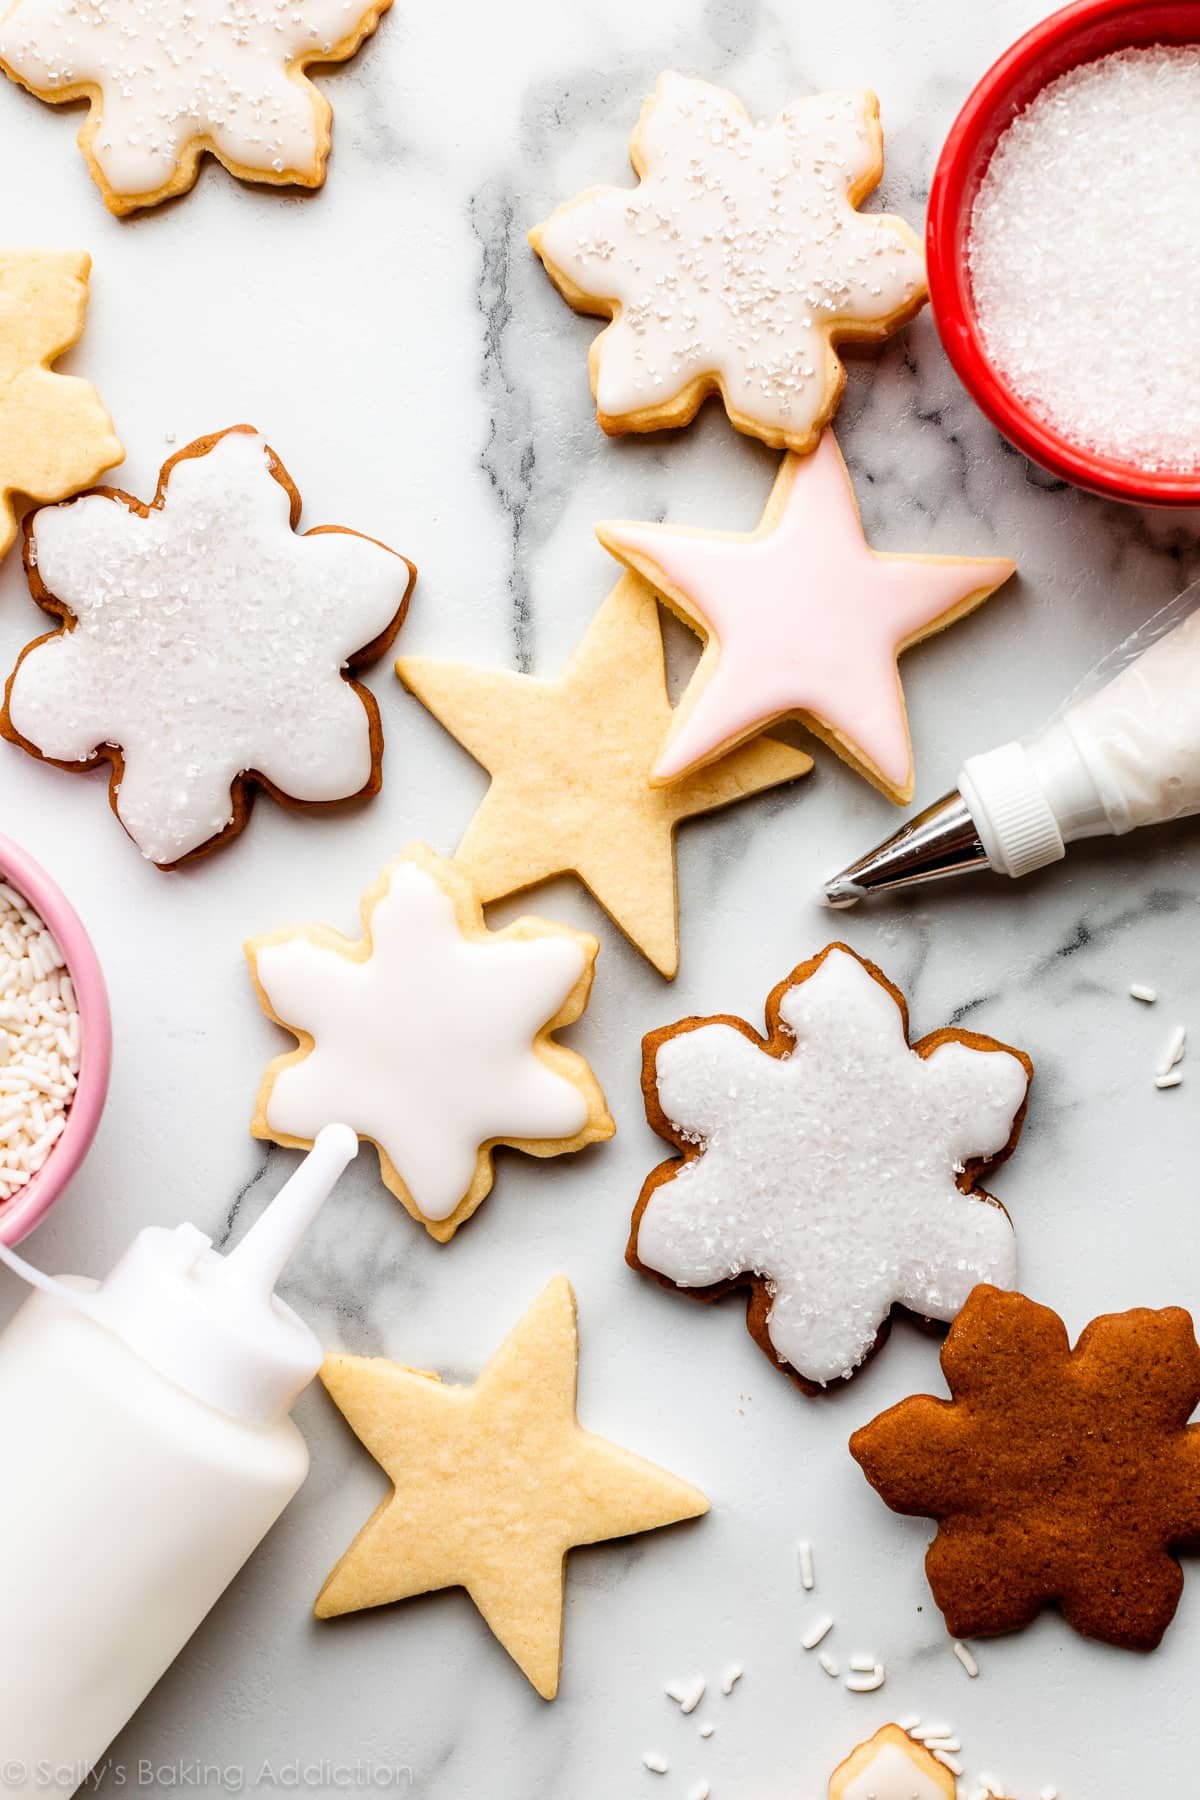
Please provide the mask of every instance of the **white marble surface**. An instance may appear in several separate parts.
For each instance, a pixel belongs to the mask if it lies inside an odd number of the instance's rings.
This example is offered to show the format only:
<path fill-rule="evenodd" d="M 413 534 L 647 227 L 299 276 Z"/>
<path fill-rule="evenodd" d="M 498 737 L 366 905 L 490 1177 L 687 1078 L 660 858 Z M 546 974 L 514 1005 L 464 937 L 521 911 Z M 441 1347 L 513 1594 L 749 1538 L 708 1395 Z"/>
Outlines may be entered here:
<path fill-rule="evenodd" d="M 976 1683 L 955 1663 L 920 1568 L 927 1526 L 888 1514 L 847 1456 L 848 1432 L 897 1397 L 939 1382 L 934 1342 L 905 1326 L 860 1380 L 815 1404 L 772 1371 L 746 1335 L 737 1303 L 704 1310 L 637 1278 L 621 1261 L 629 1210 L 659 1147 L 643 1122 L 637 1078 L 640 1033 L 691 1011 L 758 1012 L 770 985 L 835 931 L 816 901 L 819 879 L 892 827 L 889 805 L 823 751 L 808 783 L 681 832 L 682 970 L 665 985 L 567 881 L 536 895 L 537 911 L 601 928 L 604 946 L 592 1010 L 570 1039 L 595 1062 L 620 1125 L 617 1140 L 566 1163 L 503 1157 L 494 1195 L 449 1248 L 419 1233 L 360 1160 L 286 1284 L 328 1343 L 472 1375 L 550 1274 L 569 1272 L 581 1301 L 584 1420 L 707 1487 L 715 1509 L 701 1524 L 572 1558 L 563 1692 L 553 1707 L 538 1701 L 459 1593 L 321 1627 L 308 1616 L 316 1586 L 379 1496 L 381 1478 L 319 1393 L 298 1409 L 315 1454 L 312 1478 L 284 1521 L 117 1744 L 101 1789 L 246 1786 L 282 1781 L 285 1760 L 407 1767 L 420 1800 L 679 1800 L 706 1779 L 716 1800 L 816 1800 L 838 1758 L 885 1719 L 916 1711 L 959 1728 L 971 1770 L 995 1769 L 1018 1800 L 1056 1781 L 1065 1800 L 1191 1792 L 1200 1566 L 1163 1647 L 1148 1659 L 1084 1644 L 1051 1615 L 1020 1636 L 982 1646 Z M 842 9 L 759 0 L 615 0 L 587 12 L 540 0 L 396 8 L 357 62 L 326 80 L 338 119 L 329 186 L 313 200 L 249 191 L 212 167 L 175 207 L 120 225 L 106 215 L 73 147 L 74 119 L 0 88 L 5 240 L 88 246 L 96 262 L 89 332 L 67 365 L 97 378 L 130 451 L 120 481 L 145 495 L 170 444 L 247 419 L 268 433 L 304 492 L 307 520 L 353 524 L 405 550 L 421 568 L 403 648 L 553 672 L 577 640 L 614 576 L 590 526 L 613 514 L 745 527 L 756 521 L 776 460 L 709 409 L 687 433 L 612 444 L 594 426 L 584 366 L 592 325 L 567 311 L 524 243 L 524 228 L 588 181 L 626 179 L 625 137 L 658 70 L 672 64 L 732 85 L 760 114 L 813 87 L 870 83 L 880 92 L 889 153 L 886 199 L 917 219 L 940 138 L 974 77 L 1042 10 L 1036 0 L 864 0 Z M 100 1271 L 139 1224 L 192 1218 L 220 1239 L 249 1220 L 294 1159 L 253 1144 L 245 1128 L 261 1066 L 280 1040 L 259 1014 L 240 959 L 244 933 L 313 917 L 352 928 L 360 889 L 411 835 L 449 851 L 483 788 L 483 776 L 382 668 L 372 679 L 387 731 L 385 792 L 365 812 L 314 821 L 261 801 L 242 841 L 180 876 L 144 866 L 108 811 L 101 779 L 68 777 L 0 744 L 0 822 L 61 877 L 91 926 L 111 982 L 117 1054 L 111 1101 L 89 1165 L 28 1251 L 50 1267 Z M 1018 1224 L 1025 1289 L 1060 1308 L 1074 1330 L 1103 1309 L 1200 1300 L 1193 1189 L 1200 1134 L 1192 1086 L 1155 1093 L 1151 1063 L 1171 1023 L 1194 1018 L 1200 955 L 1195 829 L 1093 848 L 1020 887 L 981 884 L 836 923 L 908 989 L 918 1031 L 961 1018 L 1029 1048 L 1038 1066 L 1025 1140 L 996 1185 Z M 1194 518 L 1137 513 L 1058 489 L 1000 443 L 959 389 L 926 315 L 879 359 L 855 363 L 839 424 L 870 532 L 881 547 L 1014 554 L 1021 582 L 906 662 L 921 796 L 939 793 L 965 755 L 1037 722 L 1102 650 L 1183 585 L 1198 565 Z M 837 1614 L 837 1652 L 877 1651 L 890 1670 L 883 1693 L 856 1699 L 823 1675 L 797 1641 L 816 1606 Z M 0 574 L 0 664 L 41 628 L 14 555 Z M 690 1720 L 662 1697 L 663 1681 L 703 1670 L 714 1686 Z M 820 1588 L 798 1594 L 793 1547 L 802 1535 L 816 1544 Z M 747 1673 L 729 1700 L 714 1678 L 735 1659 Z M 351 1773 L 357 1792 L 397 1791 L 371 1769 Z M 1126 997 L 1131 979 L 1160 987 L 1154 1010 Z M 648 1747 L 670 1758 L 665 1778 L 640 1768 Z"/>

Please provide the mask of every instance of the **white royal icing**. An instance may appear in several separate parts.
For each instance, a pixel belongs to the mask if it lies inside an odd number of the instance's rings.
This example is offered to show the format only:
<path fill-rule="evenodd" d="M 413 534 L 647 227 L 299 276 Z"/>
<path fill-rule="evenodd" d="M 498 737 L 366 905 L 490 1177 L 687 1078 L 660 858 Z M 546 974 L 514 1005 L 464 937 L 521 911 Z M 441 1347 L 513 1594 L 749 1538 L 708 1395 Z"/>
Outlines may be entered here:
<path fill-rule="evenodd" d="M 153 193 L 171 180 L 186 144 L 205 139 L 228 161 L 270 175 L 313 174 L 319 163 L 318 102 L 314 88 L 290 74 L 290 66 L 354 38 L 368 9 L 367 0 L 14 0 L 0 29 L 0 58 L 26 85 L 49 95 L 87 83 L 101 91 L 101 112 L 90 151 L 114 193 L 131 196 Z"/>
<path fill-rule="evenodd" d="M 892 995 L 851 954 L 833 949 L 812 976 L 785 992 L 779 1014 L 796 1045 L 783 1059 L 767 1054 L 728 1024 L 713 1023 L 666 1038 L 657 1049 L 656 1078 L 661 1111 L 702 1153 L 654 1190 L 640 1221 L 636 1254 L 645 1265 L 683 1287 L 703 1287 L 749 1272 L 767 1279 L 771 1300 L 767 1331 L 778 1357 L 807 1379 L 821 1384 L 848 1375 L 866 1358 L 893 1303 L 944 1322 L 954 1319 L 977 1282 L 1011 1288 L 1015 1277 L 1015 1236 L 1003 1210 L 959 1191 L 954 1179 L 968 1161 L 1001 1151 L 1028 1088 L 1025 1068 L 1014 1055 L 947 1042 L 925 1058 L 911 1051 Z"/>
<path fill-rule="evenodd" d="M 540 253 L 583 294 L 618 302 L 621 312 L 598 340 L 597 401 L 601 414 L 619 417 L 662 406 L 701 375 L 719 375 L 732 411 L 797 436 L 811 429 L 827 404 L 827 331 L 886 322 L 925 291 L 920 249 L 885 216 L 857 213 L 848 195 L 875 161 L 869 96 L 861 92 L 821 94 L 795 102 L 770 123 L 752 124 L 727 93 L 672 72 L 662 77 L 637 134 L 645 171 L 637 189 L 597 188 L 564 205 L 541 229 Z"/>
<path fill-rule="evenodd" d="M 297 801 L 327 801 L 356 795 L 372 777 L 372 748 L 368 713 L 341 671 L 349 658 L 389 628 L 403 602 L 411 576 L 405 561 L 372 540 L 342 530 L 298 535 L 291 529 L 289 492 L 271 475 L 267 444 L 256 433 L 225 434 L 205 455 L 182 458 L 170 472 L 164 505 L 144 518 L 114 498 L 95 494 L 36 513 L 32 551 L 44 586 L 71 611 L 77 625 L 33 648 L 18 665 L 8 707 L 14 729 L 44 756 L 69 763 L 90 761 L 98 745 L 118 746 L 125 762 L 117 799 L 118 816 L 145 856 L 170 864 L 219 834 L 232 820 L 231 783 L 252 769 Z"/>
<path fill-rule="evenodd" d="M 916 1766 L 913 1758 L 893 1741 L 878 1746 L 868 1763 L 850 1780 L 842 1791 L 841 1800 L 946 1800 L 948 1786 Z"/>
<path fill-rule="evenodd" d="M 345 1121 L 384 1150 L 422 1214 L 436 1221 L 451 1215 L 471 1187 L 481 1146 L 495 1139 L 569 1139 L 584 1129 L 589 1117 L 587 1099 L 571 1081 L 546 1066 L 533 1050 L 535 1036 L 559 1011 L 584 971 L 585 954 L 575 936 L 557 933 L 522 939 L 463 937 L 452 901 L 425 869 L 403 860 L 390 869 L 386 891 L 370 915 L 370 957 L 359 961 L 300 936 L 258 947 L 257 975 L 277 1017 L 313 1036 L 311 1053 L 280 1070 L 267 1103 L 267 1124 L 273 1132 L 307 1141 L 332 1121 Z"/>

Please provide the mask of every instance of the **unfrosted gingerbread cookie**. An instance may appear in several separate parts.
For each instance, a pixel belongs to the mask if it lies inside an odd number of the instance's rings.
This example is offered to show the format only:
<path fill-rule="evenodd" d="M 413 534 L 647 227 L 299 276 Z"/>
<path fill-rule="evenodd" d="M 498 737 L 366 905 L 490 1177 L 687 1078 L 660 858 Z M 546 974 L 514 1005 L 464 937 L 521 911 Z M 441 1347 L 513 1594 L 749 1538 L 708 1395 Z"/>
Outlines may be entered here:
<path fill-rule="evenodd" d="M 194 442 L 166 463 L 151 504 L 107 488 L 34 514 L 25 525 L 25 560 L 32 596 L 62 625 L 25 648 L 7 685 L 0 733 L 34 755 L 76 772 L 110 762 L 112 809 L 146 858 L 165 868 L 225 841 L 245 826 L 255 783 L 285 803 L 319 805 L 377 793 L 381 780 L 382 736 L 376 702 L 349 674 L 388 648 L 403 618 L 416 569 L 374 539 L 334 525 L 297 534 L 301 496 L 267 442 L 248 426 Z"/>
<path fill-rule="evenodd" d="M 0 68 L 40 98 L 49 102 L 90 101 L 78 141 L 110 211 L 118 215 L 154 205 L 192 187 L 206 152 L 243 180 L 313 188 L 322 185 L 331 142 L 332 108 L 304 73 L 310 65 L 344 62 L 373 31 L 392 0 L 11 0 L 0 26 Z"/>
<path fill-rule="evenodd" d="M 828 1800 L 955 1800 L 957 1785 L 952 1772 L 897 1724 L 887 1724 L 860 1745 L 835 1770 L 829 1781 Z"/>
<path fill-rule="evenodd" d="M 124 453 L 107 412 L 90 382 L 53 371 L 52 364 L 83 335 L 92 258 L 83 252 L 0 250 L 0 557 L 8 551 L 16 535 L 15 494 L 41 502 L 53 502 L 85 487 L 122 460 Z"/>
<path fill-rule="evenodd" d="M 918 238 L 902 219 L 855 210 L 882 177 L 883 153 L 877 98 L 870 90 L 815 95 L 789 105 L 773 122 L 753 123 L 733 94 L 669 71 L 646 103 L 629 148 L 638 188 L 594 187 L 561 207 L 529 237 L 557 288 L 575 309 L 613 320 L 593 342 L 588 364 L 600 423 L 611 434 L 688 424 L 708 393 L 719 390 L 732 424 L 772 445 L 807 452 L 836 407 L 846 376 L 835 346 L 840 340 L 880 340 L 916 314 L 926 297 L 924 262 Z"/>
<path fill-rule="evenodd" d="M 584 1059 L 555 1040 L 553 1033 L 578 1019 L 588 1000 L 599 943 L 595 937 L 530 916 L 494 933 L 485 926 L 477 891 L 464 873 L 421 845 L 410 845 L 362 899 L 363 937 L 352 942 L 324 925 L 279 931 L 250 940 L 246 952 L 260 1000 L 271 1018 L 297 1035 L 299 1048 L 271 1062 L 264 1078 L 252 1127 L 256 1136 L 308 1149 L 324 1125 L 343 1120 L 376 1145 L 385 1184 L 434 1238 L 444 1242 L 475 1211 L 494 1183 L 492 1148 L 501 1143 L 538 1156 L 562 1155 L 611 1136 L 615 1128 L 599 1085 Z"/>
<path fill-rule="evenodd" d="M 893 1510 L 938 1521 L 925 1566 L 934 1597 L 954 1638 L 986 1636 L 1023 1628 L 1049 1603 L 1058 1603 L 1069 1623 L 1083 1635 L 1122 1647 L 1149 1651 L 1158 1644 L 1176 1612 L 1184 1577 L 1173 1550 L 1200 1546 L 1200 1425 L 1188 1423 L 1200 1401 L 1200 1355 L 1190 1315 L 1181 1308 L 1139 1309 L 1094 1319 L 1073 1347 L 1058 1315 L 1019 1294 L 982 1285 L 971 1295 L 946 1339 L 941 1359 L 952 1400 L 923 1395 L 904 1400 L 852 1435 L 850 1448 L 872 1484 Z"/>
<path fill-rule="evenodd" d="M 904 998 L 874 966 L 836 942 L 792 972 L 767 999 L 765 1038 L 737 1017 L 688 1018 L 644 1039 L 643 1086 L 648 1122 L 679 1154 L 651 1172 L 635 1209 L 626 1258 L 634 1268 L 707 1301 L 749 1287 L 748 1329 L 765 1353 L 809 1392 L 851 1375 L 881 1342 L 894 1306 L 931 1320 L 951 1321 L 979 1281 L 1011 1285 L 1015 1279 L 1015 1237 L 1005 1210 L 977 1185 L 981 1174 L 1011 1154 L 1021 1130 L 1032 1066 L 1026 1054 L 973 1032 L 945 1028 L 909 1045 Z"/>

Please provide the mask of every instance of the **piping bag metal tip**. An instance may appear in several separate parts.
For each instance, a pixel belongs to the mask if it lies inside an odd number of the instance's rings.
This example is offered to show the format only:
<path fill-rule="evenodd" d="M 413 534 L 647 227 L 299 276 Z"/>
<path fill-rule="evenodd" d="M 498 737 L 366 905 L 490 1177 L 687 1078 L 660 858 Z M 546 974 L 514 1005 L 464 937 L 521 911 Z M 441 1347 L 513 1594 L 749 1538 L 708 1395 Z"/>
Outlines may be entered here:
<path fill-rule="evenodd" d="M 972 814 L 957 789 L 918 814 L 885 841 L 826 882 L 823 895 L 827 904 L 835 908 L 847 908 L 874 894 L 910 888 L 991 865 Z"/>

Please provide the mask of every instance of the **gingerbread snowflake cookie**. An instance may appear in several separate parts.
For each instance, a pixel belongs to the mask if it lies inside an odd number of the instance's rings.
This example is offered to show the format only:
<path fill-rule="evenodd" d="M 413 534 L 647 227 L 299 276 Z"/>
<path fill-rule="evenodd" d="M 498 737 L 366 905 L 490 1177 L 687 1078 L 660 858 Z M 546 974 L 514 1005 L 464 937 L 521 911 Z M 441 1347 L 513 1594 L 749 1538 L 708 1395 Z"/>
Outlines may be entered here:
<path fill-rule="evenodd" d="M 8 551 L 17 533 L 14 494 L 42 502 L 56 501 L 84 487 L 122 460 L 124 452 L 95 388 L 85 380 L 55 372 L 53 362 L 81 338 L 86 314 L 91 258 L 83 252 L 0 250 L 0 557 Z"/>
<path fill-rule="evenodd" d="M 925 1559 L 929 1584 L 953 1637 L 993 1635 L 1025 1627 L 1046 1604 L 1056 1602 L 1077 1632 L 1119 1646 L 1149 1651 L 1159 1643 L 1178 1606 L 1184 1577 L 1172 1550 L 1200 1545 L 1200 1425 L 1188 1424 L 1200 1400 L 1200 1355 L 1191 1318 L 1182 1308 L 1138 1309 L 1093 1320 L 1073 1348 L 1059 1316 L 1023 1296 L 984 1286 L 973 1293 L 944 1342 L 941 1364 L 953 1399 L 922 1395 L 905 1399 L 853 1435 L 850 1448 L 870 1481 L 893 1511 L 935 1519 L 939 1528 Z"/>
<path fill-rule="evenodd" d="M 954 1774 L 925 1747 L 897 1724 L 887 1724 L 860 1745 L 835 1770 L 829 1781 L 828 1800 L 955 1800 L 958 1789 Z"/>
<path fill-rule="evenodd" d="M 707 394 L 718 390 L 735 427 L 772 445 L 807 452 L 836 408 L 846 375 L 835 346 L 839 340 L 881 340 L 916 314 L 926 297 L 923 255 L 917 237 L 902 219 L 855 210 L 882 177 L 883 155 L 877 98 L 870 90 L 816 95 L 791 104 L 771 123 L 753 123 L 735 97 L 702 81 L 666 72 L 645 106 L 629 147 L 638 188 L 596 187 L 565 204 L 529 236 L 557 288 L 575 309 L 613 320 L 593 343 L 588 365 L 600 423 L 611 434 L 688 424 Z"/>
<path fill-rule="evenodd" d="M 651 1172 L 635 1210 L 626 1259 L 636 1268 L 707 1301 L 749 1287 L 748 1328 L 762 1349 L 808 1392 L 852 1375 L 883 1339 L 893 1306 L 934 1321 L 951 1321 L 980 1280 L 1010 1286 L 1015 1278 L 1015 1237 L 1005 1210 L 978 1187 L 978 1177 L 1012 1152 L 1023 1121 L 1032 1066 L 1027 1055 L 977 1033 L 943 1029 L 909 1045 L 904 998 L 874 966 L 836 942 L 792 972 L 768 997 L 764 1038 L 738 1017 L 691 1018 L 646 1036 L 642 1082 L 649 1122 L 680 1153 Z"/>
<path fill-rule="evenodd" d="M 374 540 L 333 525 L 299 535 L 300 493 L 260 434 L 242 426 L 189 445 L 164 466 L 152 504 L 106 488 L 34 514 L 25 524 L 26 569 L 34 598 L 62 625 L 25 648 L 7 685 L 0 732 L 33 755 L 73 771 L 111 762 L 110 799 L 117 816 L 146 858 L 168 868 L 233 836 L 246 823 L 255 782 L 284 802 L 317 806 L 379 791 L 383 737 L 374 697 L 346 674 L 385 651 L 402 621 L 415 575 L 412 564 Z"/>
<path fill-rule="evenodd" d="M 492 1148 L 499 1142 L 542 1157 L 570 1152 L 611 1136 L 615 1128 L 589 1064 L 552 1035 L 581 1016 L 590 992 L 598 942 L 593 936 L 530 917 L 494 933 L 485 926 L 477 891 L 464 873 L 420 845 L 412 845 L 362 900 L 363 938 L 353 942 L 322 925 L 251 939 L 246 951 L 263 1009 L 299 1039 L 299 1048 L 273 1061 L 262 1083 L 253 1133 L 290 1146 L 309 1147 L 324 1124 L 342 1119 L 377 1146 L 384 1183 L 433 1237 L 446 1242 L 479 1205 L 493 1184 Z"/>
<path fill-rule="evenodd" d="M 12 0 L 0 25 L 0 68 L 46 102 L 90 101 L 78 142 L 110 211 L 119 215 L 157 204 L 192 187 L 205 152 L 243 180 L 314 188 L 323 184 L 331 140 L 332 107 L 304 73 L 310 65 L 345 61 L 376 28 L 390 0 L 72 0 Z"/>

